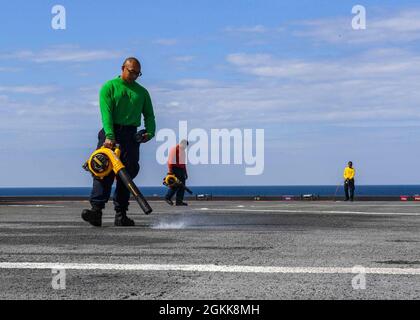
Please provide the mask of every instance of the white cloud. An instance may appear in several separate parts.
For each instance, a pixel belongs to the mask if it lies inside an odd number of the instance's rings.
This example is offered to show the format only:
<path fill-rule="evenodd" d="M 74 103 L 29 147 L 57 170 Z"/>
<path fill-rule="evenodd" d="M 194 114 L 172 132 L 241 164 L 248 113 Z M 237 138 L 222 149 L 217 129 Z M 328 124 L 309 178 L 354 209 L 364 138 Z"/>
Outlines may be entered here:
<path fill-rule="evenodd" d="M 80 87 L 78 90 L 83 93 L 94 94 L 96 94 L 97 95 L 100 90 L 102 86 L 103 85 L 92 85 L 88 86 Z"/>
<path fill-rule="evenodd" d="M 172 101 L 168 103 L 168 107 L 179 107 L 180 103 L 176 101 Z"/>
<path fill-rule="evenodd" d="M 259 24 L 258 25 L 248 26 L 229 26 L 223 29 L 225 35 L 235 39 L 235 41 L 239 41 L 242 45 L 254 47 L 258 46 L 271 45 L 278 42 L 281 38 L 285 36 L 284 31 L 288 30 L 284 27 L 269 27 Z"/>
<path fill-rule="evenodd" d="M 383 49 L 385 50 L 373 50 L 358 57 L 344 58 L 332 60 L 319 60 L 277 59 L 271 55 L 263 54 L 251 54 L 241 53 L 231 54 L 226 57 L 226 60 L 240 71 L 244 73 L 262 77 L 268 77 L 289 80 L 297 80 L 306 82 L 317 81 L 325 81 L 346 80 L 350 81 L 365 80 L 368 78 L 378 78 L 383 81 L 386 78 L 404 75 L 409 76 L 415 76 L 420 70 L 420 56 L 401 51 Z"/>
<path fill-rule="evenodd" d="M 69 45 L 63 45 L 59 46 L 56 46 L 37 52 L 26 50 L 9 53 L 0 54 L 0 59 L 12 59 L 27 60 L 39 63 L 56 62 L 81 62 L 119 58 L 123 55 L 120 51 L 110 50 L 102 50 L 82 49 L 77 46 Z"/>
<path fill-rule="evenodd" d="M 183 56 L 178 56 L 173 58 L 172 60 L 178 62 L 189 62 L 193 60 L 194 60 L 195 57 L 190 55 L 187 55 Z"/>
<path fill-rule="evenodd" d="M 227 61 L 236 65 L 241 66 L 257 66 L 262 64 L 263 63 L 267 63 L 272 59 L 271 55 L 267 54 L 247 54 L 238 53 L 234 54 L 229 54 L 227 57 Z"/>
<path fill-rule="evenodd" d="M 208 79 L 203 79 L 196 78 L 192 79 L 181 79 L 175 82 L 177 84 L 181 86 L 188 87 L 193 87 L 197 88 L 204 87 L 210 87 L 215 85 L 215 82 Z"/>
<path fill-rule="evenodd" d="M 29 94 L 40 95 L 46 94 L 54 92 L 58 90 L 58 88 L 54 86 L 42 86 L 30 85 L 26 85 L 24 86 L 0 86 L 0 92 L 15 93 Z"/>
<path fill-rule="evenodd" d="M 23 128 L 22 117 L 23 115 L 26 121 L 33 122 L 33 124 L 42 127 L 50 122 L 65 121 L 66 117 L 69 122 L 73 118 L 90 116 L 98 114 L 97 91 L 94 98 L 94 92 L 86 90 L 69 90 L 56 92 L 58 89 L 54 87 L 28 86 L 15 87 L 12 91 L 10 87 L 0 87 L 0 92 L 5 91 L 15 93 L 25 93 L 39 95 L 29 98 L 23 95 L 0 95 L 0 113 L 8 117 L 7 127 L 12 128 Z M 77 126 L 77 123 L 72 124 Z"/>
<path fill-rule="evenodd" d="M 364 44 L 409 42 L 420 39 L 420 8 L 413 8 L 409 10 L 398 11 L 394 15 L 380 16 L 372 11 L 367 10 L 367 26 L 365 30 L 353 30 L 351 24 L 352 16 L 314 20 L 309 21 L 297 22 L 291 25 L 293 31 L 294 26 L 296 29 L 291 33 L 296 36 L 301 36 L 310 38 L 317 41 L 323 41 L 333 43 L 356 44 Z"/>
<path fill-rule="evenodd" d="M 259 34 L 268 32 L 269 30 L 268 28 L 262 25 L 255 25 L 253 26 L 247 26 L 235 27 L 229 26 L 224 29 L 225 32 L 232 33 L 255 33 Z"/>
<path fill-rule="evenodd" d="M 417 87 L 420 82 L 420 58 L 411 52 L 388 48 L 368 51 L 355 57 L 330 60 L 290 60 L 263 53 L 259 54 L 236 53 L 225 57 L 232 69 L 228 71 L 255 75 L 242 82 L 228 83 L 202 78 L 188 78 L 170 82 L 165 86 L 149 86 L 159 123 L 175 123 L 179 120 L 188 119 L 193 125 L 208 128 L 227 128 L 240 127 L 263 128 L 269 126 L 289 126 L 309 124 L 359 127 L 369 127 L 373 122 L 378 127 L 411 127 L 420 125 L 420 114 L 418 110 L 420 98 L 420 92 Z M 54 93 L 55 87 L 42 86 L 0 87 L 1 92 L 49 93 L 48 99 L 33 101 L 10 100 L 5 96 L 0 96 L 0 108 L 3 114 L 14 115 L 9 124 L 15 123 L 19 126 L 19 115 L 24 115 L 29 119 L 38 119 L 42 123 L 65 117 L 98 119 L 98 96 L 99 84 L 80 88 L 74 92 L 66 92 L 65 98 Z"/>
<path fill-rule="evenodd" d="M 23 70 L 21 68 L 9 67 L 0 67 L 0 72 L 19 72 Z"/>
<path fill-rule="evenodd" d="M 420 92 L 417 87 L 420 82 L 420 57 L 410 52 L 392 49 L 370 50 L 357 56 L 332 60 L 286 60 L 267 54 L 250 54 L 240 53 L 229 55 L 226 58 L 236 72 L 255 75 L 247 81 L 234 84 L 211 81 L 207 79 L 180 79 L 172 86 L 150 88 L 159 118 L 178 119 L 188 119 L 196 125 L 208 127 L 251 127 L 282 126 L 310 124 L 334 126 L 368 127 L 372 122 L 378 127 L 411 127 L 420 125 L 420 114 L 418 110 L 420 102 Z"/>

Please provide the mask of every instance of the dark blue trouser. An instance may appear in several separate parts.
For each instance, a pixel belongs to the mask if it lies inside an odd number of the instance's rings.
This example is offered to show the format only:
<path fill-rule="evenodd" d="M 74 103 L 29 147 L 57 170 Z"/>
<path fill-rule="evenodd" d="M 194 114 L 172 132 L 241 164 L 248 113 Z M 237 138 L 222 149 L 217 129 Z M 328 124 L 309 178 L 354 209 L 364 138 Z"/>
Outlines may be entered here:
<path fill-rule="evenodd" d="M 166 195 L 166 199 L 170 199 L 170 201 L 175 194 L 176 192 L 176 203 L 180 203 L 183 202 L 184 197 L 185 189 L 181 187 L 177 188 L 169 188 L 169 189 Z M 182 168 L 174 167 L 172 169 L 175 176 L 185 185 L 186 177 L 186 170 Z"/>
<path fill-rule="evenodd" d="M 352 201 L 354 197 L 355 183 L 354 179 L 348 179 L 350 180 L 346 180 L 344 184 L 345 196 L 347 200 L 351 199 Z"/>
<path fill-rule="evenodd" d="M 114 129 L 116 143 L 120 145 L 121 154 L 120 159 L 125 166 L 128 173 L 133 180 L 136 177 L 139 171 L 139 144 L 134 139 L 137 128 L 133 126 L 120 126 L 116 125 Z M 90 197 L 91 206 L 99 209 L 103 209 L 110 198 L 112 186 L 115 179 L 115 175 L 113 171 L 112 173 L 102 179 L 94 178 L 93 181 L 93 186 Z M 116 187 L 114 194 L 113 200 L 115 211 L 119 212 L 128 210 L 130 193 L 118 176 L 117 178 Z M 98 134 L 98 141 L 97 148 L 100 148 L 103 144 L 105 140 L 105 134 L 103 128 Z"/>

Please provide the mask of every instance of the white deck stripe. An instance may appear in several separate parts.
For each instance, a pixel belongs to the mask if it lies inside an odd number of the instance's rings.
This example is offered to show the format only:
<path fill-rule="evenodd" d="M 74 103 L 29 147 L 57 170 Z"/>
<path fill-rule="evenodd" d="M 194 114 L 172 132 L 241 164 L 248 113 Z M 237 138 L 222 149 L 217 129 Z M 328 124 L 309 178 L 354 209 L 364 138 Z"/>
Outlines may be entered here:
<path fill-rule="evenodd" d="M 22 262 L 1 262 L 0 269 L 39 269 L 94 270 L 125 271 L 178 271 L 201 272 L 245 273 L 270 273 L 293 274 L 348 274 L 361 272 L 359 269 L 338 267 L 287 267 L 265 266 L 250 266 L 228 265 L 210 265 L 164 264 L 103 264 L 93 263 L 89 264 L 79 263 L 44 263 Z M 395 275 L 420 275 L 420 268 L 364 268 L 363 273 L 370 274 Z"/>
<path fill-rule="evenodd" d="M 7 205 L 5 206 L 12 207 L 37 207 L 44 208 L 65 208 L 65 206 L 49 205 L 30 204 L 24 204 L 20 205 Z"/>
<path fill-rule="evenodd" d="M 405 212 L 401 213 L 397 212 L 371 212 L 349 211 L 322 211 L 320 210 L 316 211 L 308 209 L 309 210 L 297 210 L 275 209 L 246 209 L 242 208 L 238 209 L 228 208 L 202 208 L 199 210 L 212 211 L 227 211 L 250 212 L 268 212 L 291 213 L 298 213 L 321 214 L 349 214 L 372 215 L 401 215 L 416 216 L 420 215 L 420 213 L 415 213 Z"/>
<path fill-rule="evenodd" d="M 340 206 L 344 208 L 349 207 L 355 208 L 374 207 L 378 207 L 385 208 L 392 207 L 405 208 L 409 207 L 420 208 L 420 202 L 416 204 L 409 204 L 403 203 L 394 205 L 390 204 L 377 204 L 351 203 L 347 203 L 343 202 L 342 205 L 336 203 L 320 204 L 306 202 L 304 203 L 283 203 L 276 205 L 251 205 L 248 207 L 255 208 L 266 208 L 297 207 L 305 206 L 318 207 L 331 207 L 331 205 Z M 242 206 L 245 207 L 247 206 Z"/>

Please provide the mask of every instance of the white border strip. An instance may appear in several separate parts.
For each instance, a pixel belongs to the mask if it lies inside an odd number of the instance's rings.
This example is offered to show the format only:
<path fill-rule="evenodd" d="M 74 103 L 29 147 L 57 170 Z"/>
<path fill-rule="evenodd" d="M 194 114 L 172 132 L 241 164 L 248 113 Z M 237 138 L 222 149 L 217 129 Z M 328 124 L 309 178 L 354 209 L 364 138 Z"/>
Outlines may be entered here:
<path fill-rule="evenodd" d="M 0 269 L 41 269 L 92 270 L 115 271 L 177 271 L 200 272 L 246 273 L 269 273 L 292 274 L 346 274 L 357 273 L 391 275 L 420 275 L 420 268 L 363 268 L 363 272 L 355 267 L 350 268 L 336 267 L 287 267 L 265 266 L 250 266 L 228 265 L 214 265 L 210 264 L 206 265 L 170 264 L 106 264 L 91 263 L 87 264 L 81 263 L 44 263 L 22 262 L 1 262 Z"/>

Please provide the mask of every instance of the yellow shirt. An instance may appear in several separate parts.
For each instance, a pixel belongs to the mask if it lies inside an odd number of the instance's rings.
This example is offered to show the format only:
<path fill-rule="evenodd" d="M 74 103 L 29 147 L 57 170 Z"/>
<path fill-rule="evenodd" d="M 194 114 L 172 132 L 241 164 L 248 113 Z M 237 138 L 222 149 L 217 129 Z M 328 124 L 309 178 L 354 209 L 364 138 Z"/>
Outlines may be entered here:
<path fill-rule="evenodd" d="M 343 173 L 344 179 L 353 179 L 355 175 L 355 170 L 354 168 L 346 167 L 344 170 L 344 175 Z"/>

